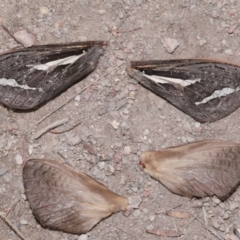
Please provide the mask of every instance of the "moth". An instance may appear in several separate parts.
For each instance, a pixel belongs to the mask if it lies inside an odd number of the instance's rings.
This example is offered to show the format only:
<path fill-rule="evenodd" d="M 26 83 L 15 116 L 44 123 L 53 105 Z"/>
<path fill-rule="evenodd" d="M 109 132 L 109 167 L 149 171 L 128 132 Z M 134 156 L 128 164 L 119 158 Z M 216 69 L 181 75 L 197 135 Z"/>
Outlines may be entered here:
<path fill-rule="evenodd" d="M 205 59 L 180 59 L 178 60 L 142 61 L 131 61 L 128 66 L 127 71 L 130 76 L 135 79 L 142 85 L 170 103 L 199 122 L 203 123 L 216 121 L 227 116 L 240 107 L 240 66 L 230 63 Z"/>
<path fill-rule="evenodd" d="M 59 95 L 67 89 L 89 75 L 96 67 L 100 56 L 103 52 L 103 46 L 108 43 L 101 41 L 93 41 L 91 42 L 77 42 L 65 44 L 42 45 L 26 48 L 22 48 L 4 53 L 0 55 L 0 103 L 10 108 L 26 110 L 33 110 Z"/>
<path fill-rule="evenodd" d="M 215 195 L 220 199 L 224 200 L 240 185 L 240 144 L 232 142 L 216 140 L 204 140 L 206 141 L 201 141 L 157 151 L 151 151 L 143 153 L 140 158 L 140 164 L 143 170 L 159 181 L 173 193 L 191 198 L 194 197 L 202 197 Z"/>
<path fill-rule="evenodd" d="M 74 234 L 81 234 L 89 231 L 102 219 L 107 217 L 113 213 L 121 210 L 124 211 L 127 209 L 127 199 L 113 192 L 86 174 L 79 172 L 68 166 L 64 165 L 60 162 L 55 160 L 41 159 L 33 159 L 27 161 L 23 169 L 23 181 L 26 195 L 32 211 L 36 218 L 42 226 L 48 228 Z"/>

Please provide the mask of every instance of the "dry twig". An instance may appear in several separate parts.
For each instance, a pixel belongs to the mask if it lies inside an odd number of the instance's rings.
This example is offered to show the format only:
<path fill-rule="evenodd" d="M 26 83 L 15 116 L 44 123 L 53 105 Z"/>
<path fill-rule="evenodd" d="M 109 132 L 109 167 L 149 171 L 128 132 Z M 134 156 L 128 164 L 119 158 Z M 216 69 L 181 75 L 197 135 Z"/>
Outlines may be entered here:
<path fill-rule="evenodd" d="M 116 33 L 126 33 L 135 31 L 141 29 L 141 27 L 139 27 L 129 30 L 115 30 Z"/>
<path fill-rule="evenodd" d="M 23 240 L 27 240 L 22 234 L 11 222 L 7 217 L 8 216 L 3 216 L 6 215 L 2 212 L 0 212 L 0 216 L 5 223 L 18 235 L 18 237 L 22 239 Z"/>
<path fill-rule="evenodd" d="M 223 240 L 224 240 L 224 238 L 218 234 L 215 230 L 210 227 L 209 227 L 202 221 L 197 217 L 195 216 L 191 213 L 193 217 L 195 217 L 196 220 L 202 224 L 202 226 L 218 238 L 218 239 Z"/>
<path fill-rule="evenodd" d="M 1 26 L 3 29 L 4 30 L 18 43 L 22 45 L 24 47 L 23 43 L 22 43 L 17 39 L 15 37 L 13 33 L 3 24 L 1 24 Z"/>
<path fill-rule="evenodd" d="M 50 131 L 50 133 L 55 134 L 60 134 L 71 131 L 72 130 L 78 126 L 83 122 L 81 121 L 79 121 L 72 126 L 64 130 L 60 131 Z"/>
<path fill-rule="evenodd" d="M 69 121 L 69 119 L 67 118 L 63 118 L 65 119 L 58 120 L 43 128 L 39 130 L 34 134 L 33 139 L 35 140 L 39 138 L 46 133 L 50 131 L 50 130 L 62 125 Z"/>

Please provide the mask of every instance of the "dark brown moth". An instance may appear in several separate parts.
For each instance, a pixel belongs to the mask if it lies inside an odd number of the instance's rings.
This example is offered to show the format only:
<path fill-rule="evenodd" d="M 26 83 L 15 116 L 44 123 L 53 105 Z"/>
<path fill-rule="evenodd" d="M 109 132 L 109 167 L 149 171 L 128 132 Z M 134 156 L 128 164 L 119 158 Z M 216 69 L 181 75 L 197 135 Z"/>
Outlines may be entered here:
<path fill-rule="evenodd" d="M 187 197 L 200 197 L 216 195 L 220 199 L 224 200 L 237 188 L 240 183 L 240 144 L 238 143 L 216 140 L 207 140 L 192 143 L 163 150 L 146 152 L 141 155 L 140 164 L 144 170 L 146 172 L 159 181 L 172 192 Z"/>
<path fill-rule="evenodd" d="M 7 52 L 0 55 L 0 102 L 9 108 L 27 110 L 35 109 L 48 101 L 54 98 L 73 85 L 83 79 L 95 69 L 97 65 L 99 57 L 103 52 L 103 46 L 107 44 L 106 42 L 96 41 L 90 42 L 79 42 L 64 44 L 45 45 L 35 46 L 27 48 L 23 48 Z"/>
<path fill-rule="evenodd" d="M 132 61 L 130 62 L 127 70 L 129 75 L 136 80 L 142 85 L 166 100 L 185 113 L 189 115 L 196 120 L 203 123 L 208 122 L 213 122 L 227 116 L 240 107 L 240 66 L 229 63 L 205 59 L 183 59 L 181 60 L 140 61 Z"/>
<path fill-rule="evenodd" d="M 107 217 L 113 213 L 118 211 L 127 209 L 127 200 L 123 197 L 114 193 L 98 182 L 86 174 L 78 172 L 71 168 L 63 164 L 58 161 L 45 159 L 34 159 L 26 162 L 26 163 L 23 169 L 23 181 L 26 195 L 33 213 L 40 224 L 44 227 L 74 234 L 79 234 L 88 232 L 102 219 Z"/>

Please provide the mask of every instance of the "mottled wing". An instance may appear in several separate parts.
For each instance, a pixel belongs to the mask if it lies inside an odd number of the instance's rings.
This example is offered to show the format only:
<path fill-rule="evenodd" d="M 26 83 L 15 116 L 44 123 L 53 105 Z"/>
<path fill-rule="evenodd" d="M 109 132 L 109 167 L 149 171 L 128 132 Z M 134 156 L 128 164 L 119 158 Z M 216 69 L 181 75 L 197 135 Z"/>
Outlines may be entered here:
<path fill-rule="evenodd" d="M 126 207 L 127 203 L 125 198 L 113 193 L 104 186 L 85 174 L 76 172 L 74 169 L 64 165 L 57 161 L 44 159 L 42 160 L 34 159 L 36 160 L 29 160 L 24 167 L 23 172 L 23 179 L 26 195 L 33 213 L 43 227 L 47 227 L 53 229 L 75 234 L 79 234 L 87 232 L 102 219 L 117 211 L 121 210 L 121 207 Z M 117 205 L 117 201 L 123 202 L 123 205 Z"/>
<path fill-rule="evenodd" d="M 24 48 L 9 52 L 0 55 L 0 102 L 10 108 L 28 110 L 34 109 L 45 103 L 50 99 L 54 98 L 67 89 L 84 78 L 94 70 L 97 64 L 99 57 L 102 53 L 102 48 L 105 43 L 103 42 L 79 42 L 77 43 L 64 44 L 35 46 L 28 48 Z"/>
<path fill-rule="evenodd" d="M 152 152 L 152 158 L 150 164 L 152 168 L 148 172 L 154 177 L 160 181 L 171 191 L 180 195 L 191 197 L 195 196 L 198 197 L 203 197 L 207 195 L 215 195 L 221 199 L 224 199 L 236 189 L 240 183 L 240 144 L 231 142 L 227 142 L 215 140 L 209 140 L 189 144 L 156 152 Z M 146 169 L 149 168 L 146 163 Z"/>
<path fill-rule="evenodd" d="M 199 122 L 212 122 L 220 119 L 230 114 L 240 106 L 240 66 L 228 63 L 213 60 L 195 59 L 187 59 L 183 60 L 173 60 L 151 61 L 132 61 L 128 68 L 129 75 L 137 80 L 141 84 L 169 102 Z"/>

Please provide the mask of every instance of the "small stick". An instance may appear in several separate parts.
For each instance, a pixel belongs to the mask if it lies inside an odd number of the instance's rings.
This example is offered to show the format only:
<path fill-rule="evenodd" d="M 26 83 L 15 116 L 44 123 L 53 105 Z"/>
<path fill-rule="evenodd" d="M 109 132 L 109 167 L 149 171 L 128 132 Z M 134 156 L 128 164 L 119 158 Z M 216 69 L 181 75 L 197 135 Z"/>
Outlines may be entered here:
<path fill-rule="evenodd" d="M 125 12 L 125 16 L 124 17 L 120 23 L 117 28 L 120 28 L 122 25 L 126 20 L 129 16 L 128 12 L 127 12 L 122 3 L 117 3 L 115 4 L 119 4 L 124 11 Z"/>
<path fill-rule="evenodd" d="M 117 66 L 113 68 L 107 72 L 105 73 L 90 84 L 88 85 L 84 88 L 71 97 L 62 104 L 59 106 L 53 111 L 45 116 L 37 122 L 37 124 L 41 123 L 44 120 L 63 107 L 78 95 L 84 91 L 89 87 L 93 85 L 93 84 L 97 82 L 104 77 L 124 64 L 125 63 L 122 63 Z"/>
<path fill-rule="evenodd" d="M 202 209 L 203 211 L 203 216 L 205 225 L 209 224 L 208 223 L 207 214 L 205 209 L 203 205 Z"/>
<path fill-rule="evenodd" d="M 163 214 L 164 213 L 172 210 L 182 206 L 184 204 L 179 204 L 166 210 L 163 209 L 155 213 L 156 214 Z"/>
<path fill-rule="evenodd" d="M 20 201 L 20 199 L 18 199 L 12 206 L 10 210 L 6 213 L 5 217 L 7 217 L 10 212 L 14 209 L 15 209 L 15 208 Z"/>
<path fill-rule="evenodd" d="M 135 236 L 117 227 L 116 228 L 116 229 L 121 231 L 126 234 L 134 238 L 135 239 L 137 239 Z"/>
<path fill-rule="evenodd" d="M 176 233 L 178 231 L 176 223 L 174 218 L 172 217 L 174 224 Z M 180 233 L 181 231 L 183 236 L 183 230 L 180 230 Z M 177 236 L 178 240 L 179 240 L 179 236 Z"/>
<path fill-rule="evenodd" d="M 130 30 L 115 30 L 116 33 L 126 33 L 135 31 L 141 29 L 141 27 L 137 27 L 139 28 L 135 28 Z"/>
<path fill-rule="evenodd" d="M 3 24 L 1 24 L 1 26 L 3 29 L 4 30 L 18 43 L 22 45 L 24 48 L 24 46 L 21 42 L 17 40 L 12 32 Z"/>
<path fill-rule="evenodd" d="M 190 220 L 182 229 L 183 232 L 185 228 L 186 229 L 193 221 L 194 219 L 195 221 L 195 219 L 194 215 L 192 219 L 190 219 Z"/>
<path fill-rule="evenodd" d="M 63 118 L 65 119 L 58 120 L 43 128 L 39 130 L 34 134 L 33 139 L 35 140 L 39 138 L 46 133 L 52 129 L 53 129 L 64 124 L 68 122 L 70 120 L 67 118 Z"/>
<path fill-rule="evenodd" d="M 71 127 L 61 131 L 50 131 L 50 133 L 55 134 L 60 134 L 71 131 L 72 130 L 76 127 L 82 123 L 82 121 L 80 121 L 76 123 Z"/>
<path fill-rule="evenodd" d="M 191 213 L 192 216 L 195 217 L 196 220 L 200 222 L 205 229 L 206 229 L 218 238 L 218 239 L 223 240 L 224 240 L 224 238 L 218 234 L 217 234 L 215 230 L 209 227 L 197 217 L 195 216 Z"/>
<path fill-rule="evenodd" d="M 27 240 L 22 234 L 10 221 L 6 216 L 5 217 L 3 212 L 0 212 L 0 216 L 5 223 L 16 233 L 19 238 L 23 240 Z"/>

